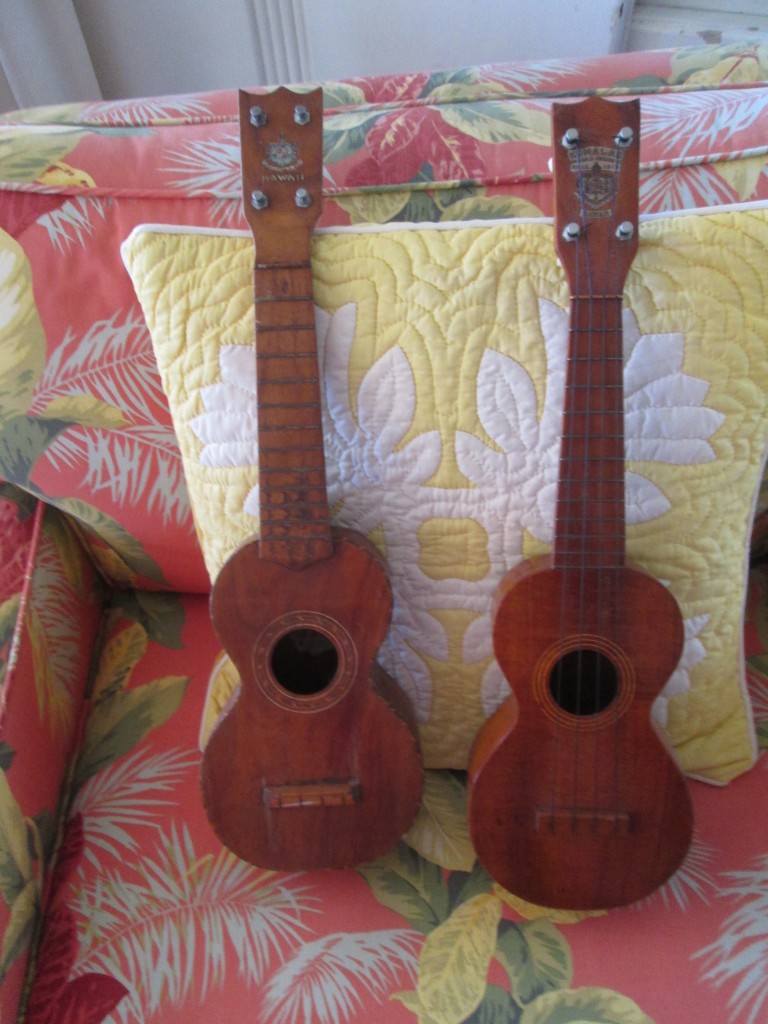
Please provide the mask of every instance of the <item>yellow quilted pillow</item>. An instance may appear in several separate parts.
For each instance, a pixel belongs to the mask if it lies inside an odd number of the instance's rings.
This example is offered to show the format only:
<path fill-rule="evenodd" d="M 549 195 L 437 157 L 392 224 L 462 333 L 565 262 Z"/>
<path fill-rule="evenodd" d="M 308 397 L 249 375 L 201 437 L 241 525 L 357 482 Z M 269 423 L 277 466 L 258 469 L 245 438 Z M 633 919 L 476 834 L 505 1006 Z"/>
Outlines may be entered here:
<path fill-rule="evenodd" d="M 380 660 L 408 692 L 417 710 L 427 767 L 463 767 L 478 726 L 509 692 L 492 656 L 490 607 L 495 586 L 508 568 L 551 544 L 567 337 L 567 286 L 555 260 L 551 223 L 508 222 L 488 225 L 427 225 L 317 234 L 313 254 L 329 492 L 334 520 L 367 533 L 386 554 L 395 592 L 394 620 Z M 655 707 L 686 773 L 724 783 L 753 763 L 756 746 L 744 684 L 742 625 L 749 533 L 768 437 L 768 210 L 749 208 L 653 219 L 642 223 L 640 250 L 627 281 L 625 313 L 628 548 L 631 557 L 671 587 L 686 621 L 685 655 Z M 201 542 L 212 579 L 238 542 L 258 531 L 251 240 L 242 234 L 180 232 L 149 226 L 134 231 L 123 253 L 147 319 L 175 423 Z"/>

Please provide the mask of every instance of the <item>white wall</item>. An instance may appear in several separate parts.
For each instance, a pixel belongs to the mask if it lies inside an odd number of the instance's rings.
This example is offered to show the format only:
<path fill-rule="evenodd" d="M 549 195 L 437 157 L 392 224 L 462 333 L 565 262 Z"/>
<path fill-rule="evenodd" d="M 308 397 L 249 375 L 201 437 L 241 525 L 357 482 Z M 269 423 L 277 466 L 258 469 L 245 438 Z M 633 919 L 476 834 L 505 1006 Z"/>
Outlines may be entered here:
<path fill-rule="evenodd" d="M 0 58 L 19 106 L 89 99 L 155 95 L 313 79 L 318 80 L 410 70 L 432 69 L 516 59 L 595 55 L 619 49 L 634 0 L 11 0 L 0 4 Z M 34 44 L 13 45 L 19 8 L 34 14 L 39 26 L 37 51 L 54 52 L 70 63 L 71 83 L 47 73 L 45 60 L 36 60 Z M 64 34 L 59 26 L 63 11 L 75 27 Z M 15 87 L 14 77 L 30 80 L 20 96 Z"/>
<path fill-rule="evenodd" d="M 254 53 L 254 18 L 252 9 L 246 0 L 73 0 L 79 21 L 104 98 L 200 91 L 230 85 L 235 77 L 255 80 L 258 76 Z"/>
<path fill-rule="evenodd" d="M 768 40 L 768 0 L 0 0 L 0 111 L 17 106 L 103 98 L 120 98 L 450 67 L 509 60 L 581 57 L 623 50 L 736 40 Z"/>
<path fill-rule="evenodd" d="M 600 55 L 621 48 L 623 31 L 633 3 L 620 0 L 458 0 L 390 0 L 376 3 L 363 0 L 306 0 L 304 8 L 313 76 L 321 79 L 412 70 L 436 69 L 511 60 Z"/>

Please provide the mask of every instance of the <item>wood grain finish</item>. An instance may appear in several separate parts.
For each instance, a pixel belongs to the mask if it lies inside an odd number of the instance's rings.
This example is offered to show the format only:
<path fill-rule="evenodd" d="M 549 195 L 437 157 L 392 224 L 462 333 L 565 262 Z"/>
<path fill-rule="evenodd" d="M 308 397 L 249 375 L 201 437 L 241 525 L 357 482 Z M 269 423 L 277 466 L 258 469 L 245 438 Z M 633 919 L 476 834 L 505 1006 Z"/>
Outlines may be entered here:
<path fill-rule="evenodd" d="M 517 895 L 543 906 L 583 910 L 601 909 L 638 901 L 664 883 L 679 865 L 692 841 L 692 808 L 685 781 L 651 717 L 652 704 L 680 660 L 684 635 L 681 614 L 670 591 L 650 575 L 627 563 L 625 537 L 623 371 L 621 311 L 623 284 L 637 245 L 638 101 L 617 104 L 593 97 L 578 104 L 556 104 L 553 109 L 557 247 L 571 290 L 570 330 L 553 555 L 523 563 L 505 576 L 496 593 L 493 617 L 493 651 L 514 692 L 480 729 L 469 760 L 469 827 L 480 860 L 499 883 Z"/>
<path fill-rule="evenodd" d="M 207 816 L 221 841 L 240 857 L 261 867 L 282 870 L 345 867 L 376 858 L 394 845 L 411 824 L 422 799 L 423 773 L 415 719 L 408 699 L 374 659 L 389 628 L 393 596 L 382 557 L 363 535 L 331 527 L 326 490 L 321 400 L 310 259 L 311 232 L 321 207 L 322 141 L 322 92 L 298 93 L 282 88 L 267 95 L 240 94 L 244 194 L 248 219 L 254 236 L 260 535 L 244 543 L 225 563 L 212 590 L 211 613 L 214 626 L 242 681 L 215 727 L 203 754 L 202 787 Z"/>

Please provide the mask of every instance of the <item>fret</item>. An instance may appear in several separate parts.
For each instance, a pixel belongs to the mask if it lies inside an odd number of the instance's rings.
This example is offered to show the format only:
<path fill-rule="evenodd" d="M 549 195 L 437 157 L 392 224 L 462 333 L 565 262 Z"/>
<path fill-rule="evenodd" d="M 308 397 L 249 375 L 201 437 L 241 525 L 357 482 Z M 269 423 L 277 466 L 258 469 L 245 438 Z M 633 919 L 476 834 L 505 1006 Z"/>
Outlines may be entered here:
<path fill-rule="evenodd" d="M 578 432 L 572 429 L 569 434 L 563 436 L 569 440 L 594 440 L 625 441 L 625 436 L 624 432 L 608 433 L 601 432 L 598 438 L 593 432 L 586 431 L 584 432 Z"/>
<path fill-rule="evenodd" d="M 627 521 L 624 509 L 618 508 L 614 502 L 610 503 L 613 507 L 610 511 L 597 512 L 588 519 L 583 520 L 582 525 L 570 527 L 570 532 L 571 536 L 576 537 L 581 536 L 581 532 L 585 524 L 593 523 L 601 527 L 607 524 L 617 524 L 623 527 Z M 569 529 L 563 529 L 563 538 L 567 533 Z"/>
<path fill-rule="evenodd" d="M 263 295 L 256 295 L 254 300 L 257 306 L 266 303 L 284 303 L 313 302 L 313 294 L 277 295 Z"/>
<path fill-rule="evenodd" d="M 623 545 L 625 539 L 625 535 L 623 530 L 612 533 L 600 528 L 602 524 L 597 523 L 597 529 L 587 530 L 581 532 L 577 531 L 572 533 L 567 531 L 563 532 L 560 536 L 562 541 L 566 541 L 570 539 L 580 541 L 585 538 L 595 539 L 596 538 L 607 542 L 613 540 Z"/>
<path fill-rule="evenodd" d="M 271 385 L 286 386 L 303 385 L 310 384 L 314 385 L 319 383 L 320 378 L 317 376 L 305 376 L 299 381 L 291 377 L 270 377 L 263 379 L 263 383 Z"/>
<path fill-rule="evenodd" d="M 307 453 L 312 452 L 324 452 L 324 445 L 321 443 L 296 445 L 291 445 L 290 449 L 286 449 L 286 445 L 278 445 L 270 446 L 260 445 L 260 451 L 266 455 L 276 453 L 285 454 L 287 450 L 292 453 L 295 452 Z"/>
<path fill-rule="evenodd" d="M 589 498 L 577 497 L 570 495 L 558 496 L 557 501 L 572 504 L 604 504 L 611 505 L 616 504 L 616 498 L 607 496 L 594 496 L 590 495 Z M 622 504 L 622 512 L 624 511 Z M 585 481 L 579 481 L 582 483 Z M 598 513 L 601 515 L 604 513 Z"/>
<path fill-rule="evenodd" d="M 298 323 L 268 325 L 257 321 L 256 328 L 259 333 L 267 332 L 278 333 L 276 332 L 291 333 L 298 331 L 315 331 L 316 327 L 315 323 Z"/>
<path fill-rule="evenodd" d="M 594 466 L 594 462 L 598 461 L 603 464 L 619 464 L 623 467 L 625 461 L 623 456 L 610 456 L 594 453 L 594 455 L 583 454 L 574 456 L 565 456 L 561 455 L 560 463 L 570 464 L 575 460 L 582 461 L 586 469 L 590 469 L 597 474 L 602 474 L 602 470 L 598 467 Z"/>
<path fill-rule="evenodd" d="M 293 509 L 315 508 L 325 512 L 327 509 L 327 502 L 319 500 L 312 500 L 308 499 L 291 501 L 281 500 L 279 505 L 271 506 L 268 511 L 269 517 L 273 519 L 277 519 L 283 516 L 289 511 Z"/>
<path fill-rule="evenodd" d="M 308 475 L 322 471 L 323 467 L 301 465 L 297 466 L 285 465 L 267 465 L 260 469 L 260 477 L 281 472 L 305 475 Z"/>
<path fill-rule="evenodd" d="M 319 408 L 319 402 L 315 401 L 297 402 L 287 402 L 281 401 L 271 402 L 259 400 L 258 403 L 258 409 L 280 409 Z"/>
<path fill-rule="evenodd" d="M 286 431 L 291 432 L 305 430 L 315 430 L 317 429 L 315 424 L 274 424 L 266 425 L 262 430 L 263 433 Z"/>
<path fill-rule="evenodd" d="M 316 359 L 317 354 L 315 349 L 313 349 L 287 352 L 283 350 L 272 352 L 256 351 L 256 357 L 257 367 L 263 364 L 267 365 L 273 361 L 285 360 L 312 359 Z"/>
<path fill-rule="evenodd" d="M 262 272 L 276 272 L 284 270 L 304 270 L 311 269 L 311 260 L 304 259 L 296 261 L 283 261 L 261 262 L 257 260 L 254 264 L 255 269 Z"/>

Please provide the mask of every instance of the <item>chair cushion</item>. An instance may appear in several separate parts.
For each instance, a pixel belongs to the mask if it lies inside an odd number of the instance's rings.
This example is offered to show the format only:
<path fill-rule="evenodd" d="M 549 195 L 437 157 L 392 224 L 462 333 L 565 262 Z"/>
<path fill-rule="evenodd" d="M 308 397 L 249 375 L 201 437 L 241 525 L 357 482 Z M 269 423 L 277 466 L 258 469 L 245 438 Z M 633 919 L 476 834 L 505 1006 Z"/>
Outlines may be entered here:
<path fill-rule="evenodd" d="M 762 813 L 768 767 L 766 760 L 724 789 L 691 782 L 698 832 L 689 858 L 667 886 L 636 907 L 597 915 L 545 912 L 500 890 L 476 862 L 467 836 L 464 783 L 451 772 L 429 772 L 423 813 L 400 846 L 378 861 L 355 870 L 277 873 L 244 864 L 219 845 L 205 818 L 199 795 L 198 728 L 211 667 L 219 651 L 204 596 L 145 594 L 141 607 L 126 604 L 104 623 L 102 651 L 94 681 L 93 710 L 85 732 L 71 808 L 59 852 L 27 1019 L 70 1019 L 199 1024 L 250 1019 L 265 1023 L 413 1024 L 415 1020 L 456 1021 L 474 1019 L 550 1023 L 562 1021 L 662 1024 L 669 1021 L 758 1019 L 766 982 L 760 964 L 765 936 L 765 852 L 768 847 L 768 816 Z"/>

